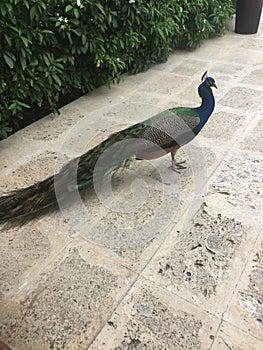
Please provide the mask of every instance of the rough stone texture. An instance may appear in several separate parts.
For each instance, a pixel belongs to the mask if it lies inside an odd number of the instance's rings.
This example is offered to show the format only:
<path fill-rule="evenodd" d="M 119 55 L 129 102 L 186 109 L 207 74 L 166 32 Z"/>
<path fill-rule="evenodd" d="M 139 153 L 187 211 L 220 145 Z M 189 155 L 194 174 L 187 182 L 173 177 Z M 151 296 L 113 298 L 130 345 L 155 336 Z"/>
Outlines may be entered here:
<path fill-rule="evenodd" d="M 48 258 L 50 251 L 50 243 L 46 237 L 37 229 L 30 229 L 25 228 L 16 233 L 12 232 L 6 232 L 7 237 L 4 238 L 1 231 L 1 267 L 0 282 L 1 286 L 0 295 L 0 302 L 4 295 L 8 293 L 13 286 L 20 282 L 26 270 L 36 264 L 41 264 L 44 258 Z"/>
<path fill-rule="evenodd" d="M 170 295 L 155 286 L 144 280 L 140 279 L 136 285 L 111 317 L 104 329 L 91 346 L 91 350 L 100 349 L 110 349 L 114 350 L 137 349 L 209 349 L 212 343 L 218 324 L 216 320 L 212 318 L 207 314 L 198 312 L 193 306 L 178 298 L 174 295 Z"/>
<path fill-rule="evenodd" d="M 231 301 L 227 309 L 224 319 L 237 327 L 241 330 L 255 337 L 259 340 L 262 339 L 263 325 L 262 321 L 263 317 L 262 300 L 263 297 L 262 290 L 263 252 L 262 229 L 255 244 L 245 268 L 239 280 Z"/>
<path fill-rule="evenodd" d="M 260 350 L 263 346 L 263 342 L 256 338 L 250 336 L 246 333 L 237 328 L 229 323 L 223 322 L 220 328 L 212 347 L 211 350 Z"/>
<path fill-rule="evenodd" d="M 31 159 L 24 162 L 15 169 L 10 172 L 6 174 L 7 177 L 4 183 L 1 183 L 0 188 L 1 192 L 7 192 L 10 188 L 14 189 L 29 186 L 38 181 L 43 180 L 49 176 L 54 172 L 55 163 L 57 158 L 57 152 L 52 152 L 47 151 Z M 41 172 L 38 170 L 41 169 Z"/>
<path fill-rule="evenodd" d="M 149 93 L 164 95 L 169 97 L 169 95 L 173 95 L 173 91 L 176 90 L 179 92 L 189 84 L 189 83 L 190 82 L 183 77 L 175 74 L 168 74 L 163 72 L 155 75 L 157 75 L 157 76 L 151 80 L 151 84 L 148 86 L 147 91 Z"/>
<path fill-rule="evenodd" d="M 229 262 L 244 237 L 245 233 L 241 223 L 233 219 L 227 217 L 223 217 L 219 213 L 217 217 L 210 216 L 204 206 L 196 216 L 190 230 L 179 232 L 177 237 L 178 241 L 170 256 L 167 256 L 160 260 L 158 273 L 165 279 L 170 281 L 174 285 L 180 285 L 184 284 L 187 288 L 192 289 L 201 293 L 208 298 L 216 292 L 217 285 L 219 284 L 224 272 L 228 268 Z"/>
<path fill-rule="evenodd" d="M 263 87 L 263 67 L 261 66 L 255 69 L 247 76 L 242 80 L 242 83 L 249 84 L 255 84 L 255 85 Z M 256 81 L 256 85 L 255 83 Z"/>
<path fill-rule="evenodd" d="M 231 62 L 235 61 L 236 64 L 242 64 L 247 65 L 247 57 L 251 58 L 249 63 L 250 68 L 257 64 L 261 64 L 262 62 L 263 55 L 262 50 L 259 46 L 256 54 L 255 50 L 254 52 L 255 47 L 250 47 L 249 49 L 249 46 L 254 45 L 250 43 L 250 38 L 249 36 L 248 40 L 244 41 L 243 42 L 239 48 L 232 47 L 233 50 L 229 50 L 226 54 L 223 55 L 225 60 L 226 61 Z M 234 36 L 232 37 L 237 43 L 237 38 L 238 37 Z M 232 51 L 235 50 L 235 52 Z"/>
<path fill-rule="evenodd" d="M 258 107 L 262 101 L 263 97 L 263 91 L 257 90 L 251 88 L 243 87 L 233 87 L 221 101 L 222 104 L 229 107 L 239 109 L 246 112 L 253 112 L 253 110 L 257 110 Z"/>
<path fill-rule="evenodd" d="M 219 74 L 224 74 L 222 75 L 228 74 L 232 76 L 230 77 L 239 77 L 240 74 L 245 70 L 245 66 L 243 65 L 233 63 L 229 63 L 229 62 L 226 64 L 222 62 L 218 63 L 217 62 L 214 66 L 213 64 L 212 70 L 216 70 Z"/>
<path fill-rule="evenodd" d="M 224 143 L 230 140 L 233 134 L 232 124 L 233 125 L 234 123 L 237 127 L 241 125 L 244 120 L 244 117 L 226 112 L 220 111 L 222 112 L 215 113 L 204 129 L 202 131 L 201 135 L 208 138 L 217 139 L 217 142 L 220 144 Z"/>
<path fill-rule="evenodd" d="M 29 295 L 15 307 L 15 305 L 11 306 L 7 313 L 5 320 L 0 323 L 0 331 L 5 339 L 8 335 L 11 339 L 11 345 L 18 349 L 34 350 L 51 349 L 65 349 L 69 343 L 75 338 L 78 349 L 85 348 L 85 344 L 93 336 L 96 331 L 96 327 L 100 326 L 109 313 L 113 303 L 112 297 L 109 295 L 112 289 L 116 289 L 116 276 L 103 268 L 99 266 L 93 266 L 80 257 L 77 251 L 74 251 L 63 261 L 55 266 L 52 272 L 40 282 L 36 290 Z"/>
<path fill-rule="evenodd" d="M 254 126 L 250 133 L 246 136 L 244 141 L 241 144 L 242 149 L 246 150 L 255 151 L 261 152 L 263 148 L 263 140 L 262 136 L 263 132 L 263 120 L 260 118 L 258 118 L 257 122 Z"/>
<path fill-rule="evenodd" d="M 204 68 L 208 63 L 207 61 L 199 60 L 201 61 L 191 59 L 189 60 L 185 59 L 182 63 L 175 67 L 172 71 L 173 72 L 177 74 L 187 75 L 191 76 L 198 73 L 198 74 L 202 75 Z"/>
<path fill-rule="evenodd" d="M 63 112 L 64 118 L 63 123 L 61 123 L 57 116 L 53 115 L 52 114 L 46 117 L 44 122 L 40 121 L 39 122 L 39 127 L 33 134 L 25 130 L 25 137 L 29 139 L 45 141 L 49 141 L 55 139 L 68 129 L 68 127 L 72 126 L 76 123 L 78 119 L 80 119 L 84 117 L 78 110 L 71 109 L 69 114 L 71 115 L 67 116 L 67 108 L 64 113 Z M 74 115 L 74 118 L 71 116 Z"/>
<path fill-rule="evenodd" d="M 229 153 L 222 163 L 215 179 L 210 186 L 210 191 L 220 193 L 226 196 L 228 202 L 234 206 L 241 207 L 245 205 L 247 209 L 251 214 L 258 215 L 259 210 L 263 209 L 262 205 L 263 201 L 263 186 L 262 182 L 263 174 L 263 159 L 246 153 L 242 153 Z"/>
<path fill-rule="evenodd" d="M 0 193 L 23 187 L 51 175 L 70 159 L 93 147 L 114 132 L 150 117 L 164 109 L 177 106 L 197 106 L 200 100 L 196 89 L 205 70 L 216 79 L 218 87 L 215 91 L 216 111 L 197 138 L 178 152 L 177 160 L 186 160 L 187 168 L 176 174 L 168 169 L 171 163 L 170 155 L 151 162 L 133 162 L 113 175 L 110 186 L 85 192 L 67 207 L 60 206 L 58 211 L 51 211 L 20 226 L 3 226 L 0 232 L 0 340 L 12 346 L 13 350 L 74 350 L 161 349 L 258 350 L 263 348 L 262 312 L 262 219 L 263 215 L 262 128 L 263 96 L 262 78 L 263 66 L 263 24 L 257 34 L 248 36 L 235 34 L 232 27 L 225 35 L 207 40 L 196 50 L 176 50 L 165 63 L 155 65 L 145 72 L 135 75 L 124 74 L 124 81 L 110 89 L 102 87 L 62 108 L 59 116 L 49 115 L 0 143 Z"/>
<path fill-rule="evenodd" d="M 240 308 L 252 314 L 256 321 L 263 327 L 263 244 L 261 244 L 261 249 L 257 251 L 253 259 L 253 268 L 249 276 L 249 283 L 247 289 L 239 292 L 239 302 Z"/>
<path fill-rule="evenodd" d="M 135 169 L 133 165 L 126 171 L 122 171 L 114 177 L 112 189 L 113 193 L 105 196 L 102 192 L 102 210 L 106 211 L 103 216 L 94 225 L 92 231 L 87 233 L 85 237 L 106 246 L 117 248 L 125 248 L 134 245 L 143 247 L 156 236 L 159 232 L 164 231 L 166 224 L 170 222 L 173 217 L 180 200 L 178 193 L 180 189 L 175 182 L 177 177 L 174 174 L 174 188 L 170 191 L 170 186 L 166 184 L 167 189 L 164 190 L 160 175 L 150 164 L 143 164 Z M 113 205 L 115 201 L 116 210 L 109 210 Z M 101 203 L 97 203 L 97 208 L 101 207 Z M 173 189 L 178 188 L 177 195 Z M 171 209 L 171 203 L 173 203 L 173 208 Z M 158 223 L 155 221 L 158 216 Z"/>
<path fill-rule="evenodd" d="M 174 348 L 183 349 L 186 345 L 189 350 L 201 349 L 201 344 L 198 336 L 202 323 L 200 319 L 195 319 L 193 315 L 183 312 L 179 312 L 175 315 L 164 305 L 148 291 L 142 298 L 136 301 L 133 305 L 133 318 L 127 324 L 123 339 L 120 345 L 114 348 L 114 350 L 123 350 L 132 348 L 141 349 L 170 349 Z"/>

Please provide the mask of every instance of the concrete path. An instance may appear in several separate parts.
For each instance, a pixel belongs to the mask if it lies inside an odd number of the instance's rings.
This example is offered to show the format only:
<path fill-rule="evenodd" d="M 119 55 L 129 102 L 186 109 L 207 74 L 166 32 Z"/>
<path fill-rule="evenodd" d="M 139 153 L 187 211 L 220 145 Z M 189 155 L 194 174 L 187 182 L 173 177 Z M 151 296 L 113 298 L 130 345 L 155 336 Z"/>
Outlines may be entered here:
<path fill-rule="evenodd" d="M 263 245 L 262 228 L 263 206 L 263 24 L 257 35 L 243 36 L 230 31 L 226 35 L 208 40 L 199 49 L 192 51 L 177 51 L 171 55 L 167 63 L 156 65 L 144 73 L 125 77 L 122 83 L 108 90 L 104 87 L 62 108 L 60 116 L 50 115 L 0 143 L 1 180 L 0 193 L 29 185 L 50 175 L 68 159 L 80 154 L 115 131 L 151 116 L 166 108 L 174 106 L 194 106 L 200 103 L 196 88 L 205 69 L 215 78 L 219 88 L 215 93 L 217 104 L 214 114 L 200 135 L 189 145 L 179 151 L 179 159 L 186 159 L 188 167 L 179 174 L 169 171 L 170 157 L 166 156 L 152 162 L 134 162 L 114 175 L 110 191 L 106 182 L 106 191 L 87 192 L 70 207 L 48 213 L 20 227 L 4 228 L 0 233 L 0 339 L 16 350 L 78 349 L 115 350 L 127 349 L 256 350 L 263 349 Z"/>

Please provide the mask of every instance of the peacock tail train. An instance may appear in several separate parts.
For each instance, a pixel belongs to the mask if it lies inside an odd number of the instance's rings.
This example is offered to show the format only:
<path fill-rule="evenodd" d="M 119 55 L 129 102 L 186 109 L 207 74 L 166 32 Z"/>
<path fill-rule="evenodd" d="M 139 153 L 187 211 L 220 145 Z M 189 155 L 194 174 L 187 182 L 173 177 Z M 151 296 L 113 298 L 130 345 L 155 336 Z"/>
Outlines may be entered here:
<path fill-rule="evenodd" d="M 98 179 L 103 176 L 110 170 L 115 170 L 125 164 L 125 161 L 133 156 L 133 152 L 125 148 L 114 157 L 111 152 L 111 158 L 104 162 L 103 166 L 97 167 L 95 173 L 94 171 L 97 161 L 107 148 L 116 143 L 125 139 L 136 136 L 136 131 L 133 135 L 132 131 L 141 129 L 141 123 L 132 127 L 113 134 L 106 140 L 96 146 L 79 157 L 73 159 L 63 166 L 60 172 L 28 187 L 11 192 L 8 194 L 0 197 L 0 223 L 23 217 L 31 216 L 40 212 L 44 209 L 49 207 L 63 200 L 63 197 L 68 196 L 68 193 L 74 191 L 92 187 L 94 178 Z M 77 182 L 75 186 L 71 183 Z"/>

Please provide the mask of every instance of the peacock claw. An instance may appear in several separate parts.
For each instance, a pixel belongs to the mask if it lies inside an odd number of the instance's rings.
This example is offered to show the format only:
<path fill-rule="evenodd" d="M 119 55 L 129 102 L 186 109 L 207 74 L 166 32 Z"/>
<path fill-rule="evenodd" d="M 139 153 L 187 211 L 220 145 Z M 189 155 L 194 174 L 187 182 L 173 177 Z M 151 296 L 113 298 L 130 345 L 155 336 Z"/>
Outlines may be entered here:
<path fill-rule="evenodd" d="M 185 159 L 184 161 L 176 162 L 172 162 L 172 165 L 168 168 L 170 168 L 174 171 L 180 174 L 180 170 L 186 169 L 188 167 L 181 165 L 184 164 L 186 162 Z"/>
<path fill-rule="evenodd" d="M 177 168 L 171 165 L 170 167 L 169 165 L 169 169 L 170 169 L 179 174 L 181 173 Z"/>

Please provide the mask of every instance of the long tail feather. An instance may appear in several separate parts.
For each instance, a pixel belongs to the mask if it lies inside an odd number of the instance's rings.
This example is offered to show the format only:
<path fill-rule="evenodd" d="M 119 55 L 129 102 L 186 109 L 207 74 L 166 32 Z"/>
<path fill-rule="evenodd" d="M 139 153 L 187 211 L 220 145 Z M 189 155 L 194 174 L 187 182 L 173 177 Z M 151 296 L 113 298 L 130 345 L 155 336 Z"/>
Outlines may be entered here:
<path fill-rule="evenodd" d="M 56 198 L 54 188 L 54 178 L 53 176 L 41 182 L 40 182 L 26 188 L 11 192 L 11 193 L 0 198 L 0 223 L 2 223 L 23 216 L 38 212 L 45 208 L 50 206 L 56 202 Z"/>
<path fill-rule="evenodd" d="M 118 168 L 124 164 L 122 163 L 133 155 L 132 151 L 124 147 L 120 152 L 115 152 L 118 154 L 111 155 L 110 159 L 106 159 L 101 166 L 94 171 L 96 164 L 98 160 L 105 150 L 115 143 L 124 139 L 131 137 L 130 130 L 126 129 L 111 135 L 107 140 L 101 143 L 78 158 L 74 158 L 61 169 L 59 173 L 44 180 L 28 187 L 11 192 L 8 194 L 0 197 L 0 223 L 2 223 L 23 217 L 31 217 L 36 215 L 44 209 L 49 207 L 55 204 L 70 192 L 87 188 L 92 187 L 94 177 L 98 179 L 104 175 L 108 171 Z"/>

